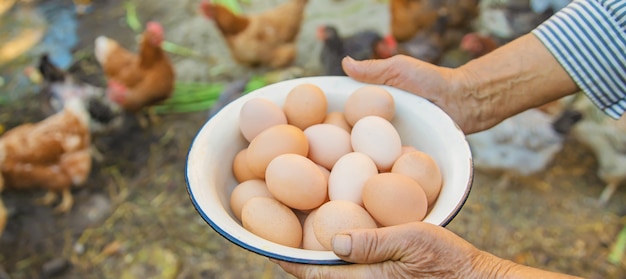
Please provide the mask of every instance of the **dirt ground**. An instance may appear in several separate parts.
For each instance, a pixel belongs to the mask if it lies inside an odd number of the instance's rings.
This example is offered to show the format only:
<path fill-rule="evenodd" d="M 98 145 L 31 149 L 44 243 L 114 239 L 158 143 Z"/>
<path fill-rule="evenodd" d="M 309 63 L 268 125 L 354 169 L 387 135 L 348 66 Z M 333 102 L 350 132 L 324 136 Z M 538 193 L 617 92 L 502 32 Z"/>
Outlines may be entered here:
<path fill-rule="evenodd" d="M 1 278 L 292 278 L 266 259 L 236 246 L 214 232 L 197 214 L 187 194 L 184 176 L 186 153 L 196 132 L 207 119 L 207 112 L 162 115 L 159 123 L 143 129 L 130 118 L 122 131 L 94 139 L 95 146 L 104 154 L 103 160 L 96 161 L 87 185 L 73 190 L 76 203 L 70 213 L 55 215 L 50 208 L 33 202 L 45 192 L 5 190 L 1 195 L 9 211 L 8 225 L 0 240 L 0 265 L 5 271 Z M 619 189 L 606 207 L 598 207 L 595 202 L 604 186 L 595 173 L 596 161 L 588 149 L 570 139 L 551 167 L 535 176 L 515 179 L 506 188 L 494 188 L 502 175 L 476 171 L 472 191 L 464 207 L 448 228 L 480 248 L 507 259 L 534 267 L 572 274 L 587 278 L 626 278 L 626 260 L 613 265 L 607 259 L 620 231 L 626 224 L 626 189 Z M 172 56 L 180 81 L 219 81 L 230 80 L 255 72 L 235 64 L 230 58 L 224 43 L 214 26 L 196 12 L 197 0 L 136 1 L 140 20 L 158 20 L 165 26 L 166 39 L 197 51 L 198 57 Z M 388 10 L 385 1 L 314 0 L 308 5 L 299 40 L 300 54 L 295 64 L 313 73 L 317 70 L 319 43 L 314 40 L 314 31 L 319 23 L 335 23 L 341 32 L 349 33 L 365 28 L 387 32 Z M 124 22 L 124 1 L 96 0 L 93 14 L 77 18 L 79 43 L 72 50 L 92 64 L 93 39 L 99 35 L 106 35 L 133 46 L 136 37 Z M 7 128 L 44 117 L 36 86 L 13 86 L 10 78 L 35 60 L 28 57 L 0 67 L 0 73 L 6 82 L 0 91 L 13 97 L 9 103 L 0 103 L 0 124 Z M 266 8 L 283 1 L 251 1 L 243 8 L 252 11 Z M 18 5 L 37 5 L 47 1 L 70 6 L 69 0 L 18 2 Z"/>

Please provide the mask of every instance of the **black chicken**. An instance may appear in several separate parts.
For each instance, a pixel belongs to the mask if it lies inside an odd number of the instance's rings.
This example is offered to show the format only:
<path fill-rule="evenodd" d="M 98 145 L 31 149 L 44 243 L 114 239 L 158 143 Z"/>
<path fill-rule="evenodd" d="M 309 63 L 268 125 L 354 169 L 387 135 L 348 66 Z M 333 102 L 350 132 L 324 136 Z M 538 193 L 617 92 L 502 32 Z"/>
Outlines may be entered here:
<path fill-rule="evenodd" d="M 349 56 L 357 60 L 388 58 L 396 54 L 396 43 L 392 36 L 383 37 L 375 31 L 367 30 L 359 32 L 344 38 L 340 37 L 336 28 L 332 26 L 327 25 L 318 27 L 317 38 L 323 42 L 323 46 L 320 57 L 320 61 L 322 66 L 322 74 L 335 76 L 340 75 L 346 75 L 341 66 L 341 61 L 344 57 Z"/>

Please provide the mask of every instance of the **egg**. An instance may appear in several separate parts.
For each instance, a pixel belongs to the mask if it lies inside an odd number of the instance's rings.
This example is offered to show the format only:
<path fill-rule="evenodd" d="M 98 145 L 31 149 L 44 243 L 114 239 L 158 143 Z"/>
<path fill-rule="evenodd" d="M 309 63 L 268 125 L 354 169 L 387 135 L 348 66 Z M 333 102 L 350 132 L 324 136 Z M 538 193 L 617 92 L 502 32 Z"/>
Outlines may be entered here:
<path fill-rule="evenodd" d="M 413 179 L 420 184 L 426 194 L 429 206 L 432 206 L 435 202 L 438 196 L 442 186 L 442 181 L 443 179 L 439 167 L 432 157 L 426 153 L 421 151 L 413 151 L 402 155 L 397 159 L 392 168 L 391 172 L 405 175 Z"/>
<path fill-rule="evenodd" d="M 302 248 L 310 250 L 323 251 L 327 249 L 318 241 L 313 228 L 313 222 L 315 214 L 318 210 L 316 209 L 310 212 L 306 217 L 303 223 L 303 235 Z"/>
<path fill-rule="evenodd" d="M 352 151 L 351 139 L 349 133 L 337 126 L 330 124 L 315 124 L 305 129 L 304 132 L 309 143 L 309 151 L 308 156 L 312 161 L 329 169 L 331 169 L 337 160 L 342 156 Z"/>
<path fill-rule="evenodd" d="M 230 196 L 230 207 L 234 214 L 237 219 L 241 220 L 241 212 L 244 205 L 247 201 L 254 197 L 267 197 L 272 198 L 273 196 L 269 191 L 266 184 L 263 180 L 254 179 L 252 180 L 248 180 L 237 185 L 233 190 Z"/>
<path fill-rule="evenodd" d="M 317 239 L 322 246 L 327 250 L 332 250 L 331 242 L 333 235 L 343 231 L 355 229 L 360 229 L 377 228 L 376 222 L 364 208 L 352 202 L 343 200 L 337 200 L 335 201 L 329 201 L 318 208 L 313 218 L 313 229 Z"/>
<path fill-rule="evenodd" d="M 302 130 L 292 125 L 286 124 L 282 124 L 273 126 L 263 131 L 252 140 L 248 146 L 246 159 L 249 167 L 253 174 L 260 178 L 264 178 L 266 169 L 271 160 L 279 155 L 289 153 L 298 154 L 306 157 L 308 155 L 309 145 L 306 136 Z"/>
<path fill-rule="evenodd" d="M 327 194 L 327 182 L 325 174 L 320 170 L 319 166 L 309 159 L 301 155 L 295 154 L 282 154 L 273 159 L 268 165 L 266 170 L 265 179 L 268 189 L 277 200 L 294 209 L 303 210 L 307 210 L 315 208 L 319 206 L 326 200 Z"/>
<path fill-rule="evenodd" d="M 288 94 L 283 105 L 283 110 L 289 124 L 296 126 L 303 130 L 312 125 L 322 123 L 326 116 L 328 104 L 325 93 L 317 86 L 312 84 L 301 84 L 294 87 Z"/>
<path fill-rule="evenodd" d="M 254 197 L 247 201 L 242 208 L 242 224 L 245 229 L 258 236 L 267 240 L 283 245 L 295 248 L 300 248 L 302 240 L 302 227 L 300 222 L 293 210 L 275 199 L 266 197 Z"/>
<path fill-rule="evenodd" d="M 351 130 L 351 126 L 347 121 L 343 112 L 337 111 L 332 111 L 327 114 L 323 122 L 323 123 L 335 125 L 345 130 L 346 130 L 349 134 Z"/>
<path fill-rule="evenodd" d="M 341 157 L 336 163 L 330 172 L 328 180 L 328 192 L 330 200 L 347 200 L 363 206 L 362 195 L 362 191 L 364 183 L 372 176 L 378 174 L 377 167 L 370 157 L 360 152 L 351 152 Z"/>
<path fill-rule="evenodd" d="M 391 122 L 395 114 L 395 102 L 392 95 L 385 89 L 379 86 L 367 85 L 356 90 L 349 96 L 344 105 L 344 114 L 347 121 L 353 127 L 357 121 L 366 116 L 374 115 L 379 116 Z"/>
<path fill-rule="evenodd" d="M 428 206 L 426 195 L 419 183 L 412 179 L 404 175 L 395 173 L 380 173 L 369 178 L 365 183 L 363 187 L 363 203 L 365 208 L 377 222 L 383 226 L 390 226 L 402 224 L 410 222 L 423 220 L 426 214 Z"/>
<path fill-rule="evenodd" d="M 254 174 L 251 170 L 248 164 L 247 159 L 247 148 L 244 148 L 236 154 L 233 163 L 233 174 L 238 182 L 243 182 L 248 180 L 260 178 Z"/>
<path fill-rule="evenodd" d="M 351 136 L 351 143 L 354 151 L 363 153 L 369 156 L 375 163 L 379 171 L 384 172 L 390 170 L 396 159 L 400 156 L 402 149 L 402 145 L 400 136 L 393 125 L 387 120 L 378 116 L 366 116 L 355 123 L 352 129 Z"/>
<path fill-rule="evenodd" d="M 287 124 L 287 119 L 281 107 L 267 99 L 261 98 L 253 98 L 244 103 L 240 111 L 239 118 L 239 127 L 241 132 L 245 139 L 249 142 L 262 131 L 272 126 L 280 124 Z"/>

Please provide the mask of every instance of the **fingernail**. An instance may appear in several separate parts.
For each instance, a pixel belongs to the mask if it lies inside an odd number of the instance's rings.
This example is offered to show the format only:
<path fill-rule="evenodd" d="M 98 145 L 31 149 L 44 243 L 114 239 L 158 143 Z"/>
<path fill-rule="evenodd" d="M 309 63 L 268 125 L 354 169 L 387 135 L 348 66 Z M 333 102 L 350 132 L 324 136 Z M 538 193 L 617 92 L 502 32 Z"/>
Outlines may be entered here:
<path fill-rule="evenodd" d="M 350 235 L 342 234 L 338 234 L 333 237 L 332 241 L 333 251 L 338 255 L 342 256 L 346 256 L 350 255 L 352 248 L 352 242 L 351 237 Z"/>

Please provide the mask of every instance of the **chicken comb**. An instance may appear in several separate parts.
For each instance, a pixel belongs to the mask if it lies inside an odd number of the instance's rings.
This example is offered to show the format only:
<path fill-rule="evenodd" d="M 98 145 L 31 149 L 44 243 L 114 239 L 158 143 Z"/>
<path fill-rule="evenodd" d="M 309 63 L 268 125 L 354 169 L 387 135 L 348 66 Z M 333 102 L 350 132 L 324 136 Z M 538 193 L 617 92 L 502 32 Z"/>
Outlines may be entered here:
<path fill-rule="evenodd" d="M 397 42 L 393 36 L 392 34 L 387 34 L 383 39 L 383 40 L 391 49 L 396 50 L 397 48 Z"/>
<path fill-rule="evenodd" d="M 164 34 L 164 30 L 161 24 L 155 21 L 151 21 L 146 24 L 146 30 L 156 35 L 162 36 Z"/>

